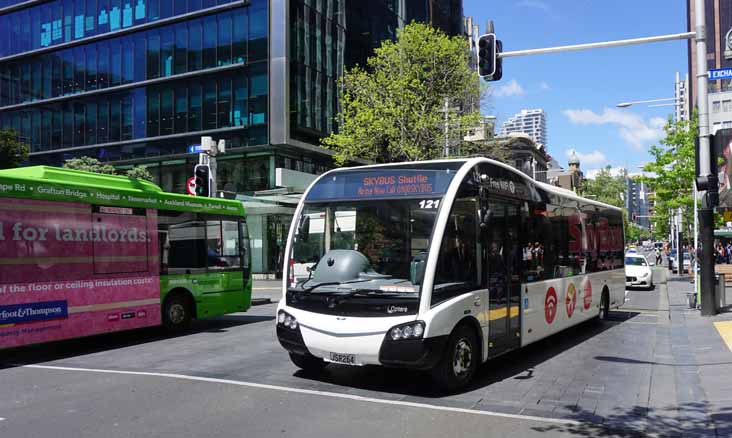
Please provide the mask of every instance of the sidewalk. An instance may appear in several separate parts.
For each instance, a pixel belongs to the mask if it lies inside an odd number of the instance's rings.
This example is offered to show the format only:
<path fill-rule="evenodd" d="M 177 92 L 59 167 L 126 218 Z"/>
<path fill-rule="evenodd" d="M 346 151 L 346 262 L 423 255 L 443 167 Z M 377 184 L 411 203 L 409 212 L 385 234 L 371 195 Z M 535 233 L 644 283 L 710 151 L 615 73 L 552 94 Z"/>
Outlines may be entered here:
<path fill-rule="evenodd" d="M 678 411 L 674 415 L 680 430 L 688 431 L 691 436 L 697 434 L 707 436 L 716 432 L 716 436 L 732 436 L 732 353 L 715 326 L 715 322 L 732 321 L 732 313 L 723 313 L 713 317 L 702 317 L 699 310 L 688 308 L 687 293 L 693 292 L 693 284 L 685 277 L 671 276 L 667 283 L 667 294 L 669 306 L 669 324 L 659 324 L 654 360 L 658 366 L 653 369 L 668 379 L 673 378 Z"/>
<path fill-rule="evenodd" d="M 282 280 L 255 280 L 253 281 L 252 294 L 252 305 L 263 305 L 278 302 L 282 296 Z"/>

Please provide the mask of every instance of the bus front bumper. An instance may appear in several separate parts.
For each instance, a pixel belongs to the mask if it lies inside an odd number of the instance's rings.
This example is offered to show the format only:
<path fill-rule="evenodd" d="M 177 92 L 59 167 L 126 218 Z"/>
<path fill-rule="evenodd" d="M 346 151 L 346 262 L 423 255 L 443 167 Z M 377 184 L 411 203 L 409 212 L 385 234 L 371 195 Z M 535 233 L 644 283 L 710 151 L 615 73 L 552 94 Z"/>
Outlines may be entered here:
<path fill-rule="evenodd" d="M 333 357 L 353 356 L 353 365 L 380 365 L 384 366 L 417 369 L 431 369 L 438 363 L 442 356 L 448 340 L 448 335 L 425 338 L 393 341 L 388 335 L 389 331 L 383 331 L 357 334 L 353 333 L 348 335 L 331 333 L 308 326 L 299 323 L 295 330 L 278 323 L 276 329 L 278 339 L 283 348 L 292 354 L 305 355 L 312 355 L 334 363 Z"/>

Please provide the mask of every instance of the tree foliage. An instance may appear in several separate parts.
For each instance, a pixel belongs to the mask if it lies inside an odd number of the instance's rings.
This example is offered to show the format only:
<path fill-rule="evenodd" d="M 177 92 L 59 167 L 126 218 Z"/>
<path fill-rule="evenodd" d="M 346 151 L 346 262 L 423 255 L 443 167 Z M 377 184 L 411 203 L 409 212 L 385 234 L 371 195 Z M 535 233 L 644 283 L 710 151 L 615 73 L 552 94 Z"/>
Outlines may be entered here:
<path fill-rule="evenodd" d="M 17 140 L 18 134 L 13 130 L 4 129 L 6 130 L 0 130 L 0 169 L 7 169 L 19 167 L 27 158 L 30 150 L 26 144 Z"/>
<path fill-rule="evenodd" d="M 608 166 L 600 170 L 596 178 L 584 180 L 581 192 L 582 196 L 621 208 L 625 208 L 625 200 L 627 184 L 627 173 L 616 176 L 611 175 L 611 167 Z M 629 220 L 627 210 L 623 210 L 623 217 L 625 238 L 626 242 L 637 242 L 651 238 L 650 232 L 634 223 Z"/>
<path fill-rule="evenodd" d="M 148 170 L 145 166 L 136 166 L 126 171 L 126 176 L 130 178 L 140 179 L 149 181 L 154 183 L 154 178 L 152 174 Z"/>
<path fill-rule="evenodd" d="M 653 223 L 656 236 L 666 236 L 669 231 L 669 220 L 671 211 L 677 209 L 682 210 L 683 234 L 688 238 L 693 236 L 693 223 L 694 219 L 693 202 L 693 184 L 695 173 L 695 138 L 698 134 L 698 116 L 694 113 L 689 121 L 674 121 L 670 119 L 664 127 L 665 136 L 658 144 L 651 147 L 650 152 L 654 160 L 644 165 L 644 171 L 654 173 L 656 177 L 647 177 L 643 180 L 649 185 L 654 193 L 652 198 L 655 202 Z"/>
<path fill-rule="evenodd" d="M 117 170 L 110 164 L 100 162 L 98 159 L 84 156 L 79 158 L 74 158 L 66 160 L 63 166 L 64 168 L 89 172 L 102 174 L 117 175 Z"/>
<path fill-rule="evenodd" d="M 118 170 L 113 166 L 109 164 L 100 162 L 97 158 L 86 157 L 75 158 L 66 160 L 63 167 L 69 169 L 78 170 L 102 174 L 113 175 L 119 175 Z M 154 179 L 145 166 L 136 166 L 124 172 L 124 175 L 130 178 L 144 179 L 152 182 Z"/>
<path fill-rule="evenodd" d="M 624 206 L 624 195 L 626 188 L 625 175 L 613 176 L 611 173 L 611 166 L 601 169 L 595 179 L 587 179 L 583 182 L 583 186 L 581 191 L 581 195 L 600 202 L 623 208 Z"/>
<path fill-rule="evenodd" d="M 334 151 L 336 162 L 340 164 L 351 159 L 360 158 L 379 163 L 396 161 L 432 159 L 442 156 L 445 139 L 445 101 L 460 110 L 448 111 L 448 128 L 461 140 L 463 132 L 479 123 L 480 82 L 476 73 L 469 68 L 469 44 L 463 37 L 450 37 L 426 24 L 412 23 L 399 30 L 396 41 L 386 40 L 368 60 L 366 67 L 357 66 L 346 72 L 341 80 L 339 126 L 339 131 L 322 140 L 323 146 Z"/>

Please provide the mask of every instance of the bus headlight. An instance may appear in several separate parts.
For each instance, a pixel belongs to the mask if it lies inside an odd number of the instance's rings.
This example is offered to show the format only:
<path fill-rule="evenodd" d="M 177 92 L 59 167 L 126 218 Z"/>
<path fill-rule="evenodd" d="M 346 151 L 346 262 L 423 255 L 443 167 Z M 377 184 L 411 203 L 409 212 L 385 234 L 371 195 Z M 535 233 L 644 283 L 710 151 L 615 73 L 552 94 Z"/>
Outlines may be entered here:
<path fill-rule="evenodd" d="M 280 325 L 290 329 L 295 330 L 298 328 L 298 324 L 296 318 L 290 315 L 286 312 L 281 310 L 278 314 L 277 321 L 279 326 Z"/>
<path fill-rule="evenodd" d="M 422 321 L 416 321 L 393 327 L 389 330 L 389 334 L 392 340 L 397 341 L 397 340 L 418 339 L 422 338 L 424 333 L 425 323 Z"/>

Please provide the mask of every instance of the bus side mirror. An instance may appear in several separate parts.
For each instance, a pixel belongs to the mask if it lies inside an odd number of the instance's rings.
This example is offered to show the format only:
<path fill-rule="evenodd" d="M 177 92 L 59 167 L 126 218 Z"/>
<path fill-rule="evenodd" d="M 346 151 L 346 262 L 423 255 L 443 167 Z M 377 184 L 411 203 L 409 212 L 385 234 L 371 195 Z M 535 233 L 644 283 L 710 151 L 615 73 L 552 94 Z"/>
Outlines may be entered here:
<path fill-rule="evenodd" d="M 310 232 L 309 233 L 310 225 L 310 217 L 305 214 L 302 218 L 298 227 L 298 236 L 303 242 L 308 240 Z"/>

